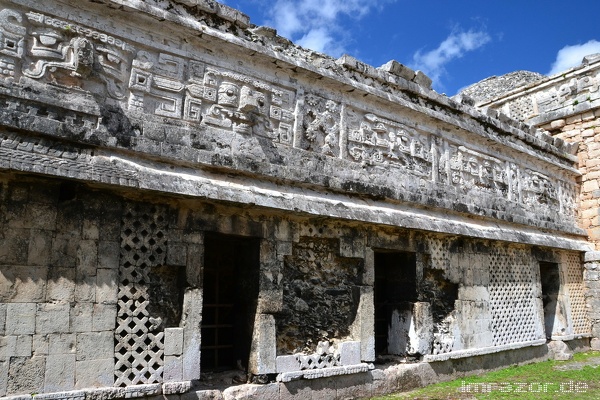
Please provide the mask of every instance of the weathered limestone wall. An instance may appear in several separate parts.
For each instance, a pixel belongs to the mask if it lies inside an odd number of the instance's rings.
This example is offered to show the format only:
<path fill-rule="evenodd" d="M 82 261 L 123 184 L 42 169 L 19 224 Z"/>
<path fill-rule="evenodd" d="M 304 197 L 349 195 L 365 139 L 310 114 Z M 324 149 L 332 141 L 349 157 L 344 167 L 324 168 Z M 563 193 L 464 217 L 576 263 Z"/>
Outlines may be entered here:
<path fill-rule="evenodd" d="M 589 250 L 577 221 L 576 147 L 512 119 L 476 111 L 467 100 L 458 103 L 430 90 L 430 79 L 393 61 L 376 69 L 347 56 L 335 59 L 297 47 L 268 28 L 252 26 L 242 13 L 211 1 L 0 1 L 0 167 L 2 203 L 0 210 L 1 348 L 0 394 L 57 398 L 123 398 L 193 393 L 200 387 L 202 366 L 220 345 L 215 326 L 236 327 L 236 339 L 225 343 L 235 354 L 229 361 L 247 370 L 252 380 L 269 384 L 230 389 L 237 397 L 291 396 L 305 390 L 326 391 L 335 386 L 337 397 L 375 393 L 374 386 L 392 388 L 400 373 L 375 372 L 373 362 L 390 355 L 439 363 L 415 367 L 428 376 L 419 382 L 448 377 L 457 364 L 469 369 L 466 357 L 500 353 L 498 364 L 546 357 L 545 336 L 565 340 L 590 336 L 583 300 L 581 252 Z M 544 296 L 540 262 L 559 276 L 558 288 Z M 381 272 L 395 284 L 412 293 L 404 297 L 387 296 L 381 289 Z M 221 322 L 213 308 L 243 313 L 242 326 Z M 258 281 L 246 286 L 219 281 L 219 271 L 226 271 L 230 280 L 249 277 Z M 386 275 L 385 270 L 399 265 L 411 273 Z M 238 261 L 250 270 L 239 274 Z"/>
<path fill-rule="evenodd" d="M 117 291 L 120 219 L 121 204 L 108 195 L 100 193 L 76 197 L 76 186 L 70 183 L 63 184 L 47 182 L 3 180 L 1 184 L 0 229 L 1 301 L 2 363 L 0 385 L 0 395 L 53 392 L 93 386 L 112 386 L 114 375 L 114 333 L 118 299 Z"/>
<path fill-rule="evenodd" d="M 198 324 L 202 321 L 203 275 L 206 234 L 214 232 L 260 239 L 259 291 L 249 369 L 256 376 L 272 374 L 285 384 L 300 377 L 316 379 L 324 376 L 367 373 L 376 357 L 373 326 L 376 314 L 373 294 L 381 283 L 375 280 L 376 254 L 401 251 L 416 254 L 414 288 L 416 295 L 414 324 L 431 324 L 413 334 L 401 326 L 387 333 L 389 342 L 406 336 L 402 353 L 438 362 L 507 351 L 545 344 L 547 335 L 558 341 L 589 336 L 589 329 L 582 288 L 580 253 L 370 225 L 357 226 L 341 220 L 286 216 L 194 200 L 152 196 L 87 187 L 67 180 L 46 181 L 29 176 L 4 174 L 1 187 L 2 275 L 1 297 L 3 366 L 2 395 L 65 392 L 83 388 L 88 395 L 117 397 L 185 392 L 200 378 L 198 344 L 202 343 Z M 539 262 L 555 262 L 560 271 L 561 307 L 551 318 L 563 329 L 545 333 Z"/>
<path fill-rule="evenodd" d="M 588 234 L 589 239 L 597 249 L 600 242 L 600 204 L 598 200 L 600 193 L 599 179 L 600 175 L 600 130 L 599 126 L 600 114 L 600 109 L 592 109 L 580 114 L 573 115 L 546 123 L 542 127 L 561 139 L 579 143 L 578 154 L 581 176 L 581 186 L 579 198 L 580 203 L 578 219 L 580 225 Z"/>
<path fill-rule="evenodd" d="M 202 250 L 194 235 L 183 237 L 175 227 L 176 215 L 163 206 L 128 201 L 105 191 L 90 190 L 71 181 L 41 181 L 23 177 L 4 176 L 1 185 L 2 205 L 0 214 L 2 237 L 0 241 L 2 335 L 2 377 L 0 391 L 2 395 L 60 392 L 83 388 L 121 386 L 134 384 L 189 380 L 198 377 L 199 350 L 188 344 L 194 337 L 194 329 L 189 329 L 196 313 L 182 302 L 201 304 L 196 297 Z M 194 266 L 186 273 L 185 265 Z"/>

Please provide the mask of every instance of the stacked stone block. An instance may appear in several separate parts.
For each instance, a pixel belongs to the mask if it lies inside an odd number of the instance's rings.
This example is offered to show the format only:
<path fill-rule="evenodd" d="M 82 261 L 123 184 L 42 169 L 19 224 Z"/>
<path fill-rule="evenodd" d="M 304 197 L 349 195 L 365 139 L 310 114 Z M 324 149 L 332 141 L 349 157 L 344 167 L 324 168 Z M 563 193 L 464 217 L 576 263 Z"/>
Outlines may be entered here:
<path fill-rule="evenodd" d="M 582 175 L 580 179 L 580 187 L 578 220 L 581 227 L 587 231 L 589 238 L 597 250 L 600 245 L 600 110 L 591 110 L 583 113 L 552 121 L 541 126 L 545 130 L 551 132 L 554 136 L 569 142 L 580 143 L 577 154 L 579 161 L 579 170 Z"/>
<path fill-rule="evenodd" d="M 3 344 L 0 394 L 55 392 L 80 388 L 112 385 L 113 353 L 113 333 L 116 315 L 116 285 L 118 262 L 118 245 L 113 234 L 119 227 L 119 222 L 110 217 L 119 211 L 119 205 L 108 196 L 99 194 L 91 196 L 77 193 L 77 187 L 70 183 L 41 185 L 32 182 L 2 181 L 2 199 L 0 251 L 1 276 L 0 287 L 2 334 L 0 340 Z"/>

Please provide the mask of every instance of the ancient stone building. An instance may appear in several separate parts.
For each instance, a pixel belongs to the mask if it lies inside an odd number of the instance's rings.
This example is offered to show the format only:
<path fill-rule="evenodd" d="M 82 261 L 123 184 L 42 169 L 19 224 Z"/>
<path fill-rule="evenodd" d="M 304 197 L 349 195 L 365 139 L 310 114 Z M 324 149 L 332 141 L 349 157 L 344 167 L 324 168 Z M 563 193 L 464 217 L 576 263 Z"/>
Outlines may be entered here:
<path fill-rule="evenodd" d="M 582 147 L 497 111 L 490 105 L 475 108 L 473 99 L 452 100 L 431 90 L 428 77 L 392 61 L 377 69 L 345 55 L 336 60 L 294 45 L 269 28 L 253 26 L 244 14 L 209 0 L 0 1 L 0 395 L 21 399 L 108 399 L 154 397 L 205 399 L 302 399 L 364 397 L 414 387 L 460 375 L 548 357 L 587 346 L 600 333 L 590 323 L 593 290 L 583 285 L 584 260 L 588 287 L 593 283 L 597 264 L 579 214 Z"/>

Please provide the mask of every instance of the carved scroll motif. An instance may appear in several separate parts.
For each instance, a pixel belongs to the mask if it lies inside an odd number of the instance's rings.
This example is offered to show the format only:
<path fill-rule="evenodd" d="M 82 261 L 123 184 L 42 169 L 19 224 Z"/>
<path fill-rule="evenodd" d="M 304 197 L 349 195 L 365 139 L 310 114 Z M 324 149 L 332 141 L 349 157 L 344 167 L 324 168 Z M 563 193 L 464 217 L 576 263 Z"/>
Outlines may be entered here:
<path fill-rule="evenodd" d="M 17 12 L 9 9 L 0 10 L 0 78 L 14 79 L 17 71 L 17 61 L 23 57 L 24 42 L 26 33 L 26 28 L 22 25 L 23 19 L 21 15 Z"/>
<path fill-rule="evenodd" d="M 162 53 L 157 55 L 143 51 L 140 51 L 133 63 L 129 86 L 130 91 L 129 104 L 130 110 L 135 110 L 173 118 L 181 118 L 183 107 L 183 92 L 184 88 L 183 79 L 185 61 L 181 58 Z"/>
<path fill-rule="evenodd" d="M 307 94 L 305 100 L 306 111 L 302 122 L 303 132 L 303 137 L 301 143 L 301 147 L 305 149 L 336 157 L 340 154 L 339 138 L 340 132 L 340 106 L 336 102 L 311 94 Z"/>
<path fill-rule="evenodd" d="M 417 175 L 431 179 L 432 169 L 432 151 L 431 138 L 405 125 L 388 120 L 370 113 L 364 115 L 350 110 L 347 116 L 349 121 L 348 136 L 348 153 L 351 159 L 362 162 L 394 165 L 399 166 Z"/>

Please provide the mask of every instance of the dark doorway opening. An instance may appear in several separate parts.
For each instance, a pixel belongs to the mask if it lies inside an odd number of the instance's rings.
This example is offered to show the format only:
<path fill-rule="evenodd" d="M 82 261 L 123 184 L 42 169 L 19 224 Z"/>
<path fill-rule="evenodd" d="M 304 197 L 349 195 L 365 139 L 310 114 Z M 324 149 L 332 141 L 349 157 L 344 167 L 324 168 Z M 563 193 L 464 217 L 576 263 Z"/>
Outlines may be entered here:
<path fill-rule="evenodd" d="M 557 263 L 544 262 L 540 262 L 540 274 L 544 315 L 544 321 L 546 337 L 550 339 L 557 329 L 555 328 L 561 329 L 556 325 L 559 325 L 558 314 L 560 311 L 558 306 L 560 286 L 560 277 L 559 268 Z"/>
<path fill-rule="evenodd" d="M 377 355 L 390 354 L 388 347 L 390 340 L 388 334 L 394 312 L 412 311 L 412 306 L 417 300 L 416 269 L 416 253 L 404 252 L 377 252 L 375 254 L 375 276 L 374 291 L 375 313 L 375 349 Z"/>
<path fill-rule="evenodd" d="M 259 239 L 217 234 L 207 234 L 204 241 L 205 255 L 203 278 L 203 301 L 201 335 L 201 367 L 203 371 L 221 371 L 241 368 L 247 371 L 259 289 L 259 259 L 260 243 Z"/>

